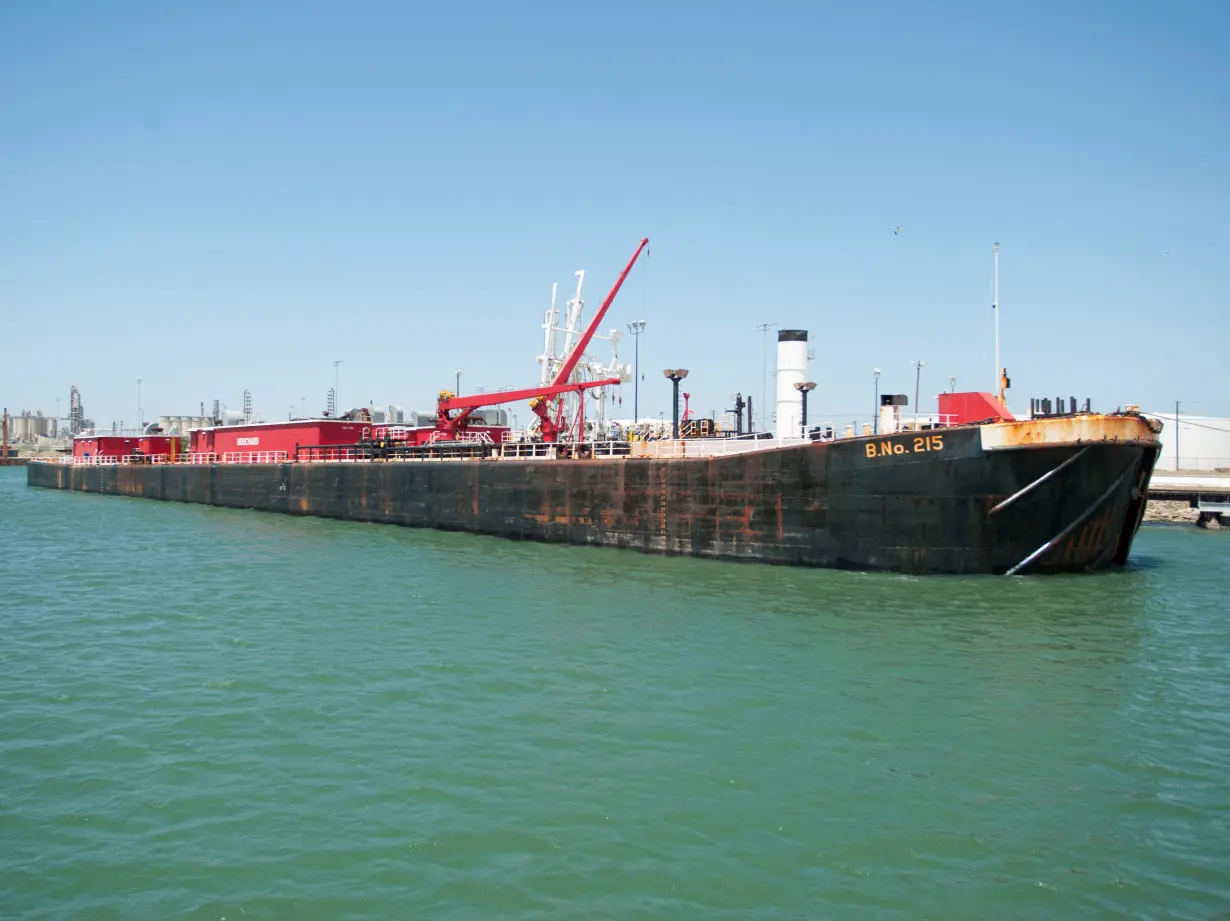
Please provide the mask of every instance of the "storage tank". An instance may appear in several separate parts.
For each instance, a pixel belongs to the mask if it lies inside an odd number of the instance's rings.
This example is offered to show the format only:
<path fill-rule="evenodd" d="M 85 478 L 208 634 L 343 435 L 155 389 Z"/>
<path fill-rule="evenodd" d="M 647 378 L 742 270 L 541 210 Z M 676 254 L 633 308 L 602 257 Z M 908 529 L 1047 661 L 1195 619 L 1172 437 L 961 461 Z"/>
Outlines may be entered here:
<path fill-rule="evenodd" d="M 776 423 L 775 430 L 778 437 L 801 437 L 802 395 L 794 384 L 806 382 L 808 369 L 807 347 L 808 333 L 804 330 L 783 330 L 778 333 L 776 389 Z"/>
<path fill-rule="evenodd" d="M 400 424 L 404 422 L 404 413 L 401 406 L 394 404 L 390 404 L 388 408 L 388 414 L 387 418 L 389 424 Z"/>

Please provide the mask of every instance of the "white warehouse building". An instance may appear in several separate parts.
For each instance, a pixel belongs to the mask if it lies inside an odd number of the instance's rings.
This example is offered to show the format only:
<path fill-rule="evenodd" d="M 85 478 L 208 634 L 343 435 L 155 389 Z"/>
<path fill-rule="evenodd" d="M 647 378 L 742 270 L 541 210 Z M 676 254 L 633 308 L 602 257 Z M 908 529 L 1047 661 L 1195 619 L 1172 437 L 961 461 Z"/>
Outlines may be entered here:
<path fill-rule="evenodd" d="M 1230 472 L 1230 418 L 1225 418 L 1176 414 L 1172 411 L 1147 413 L 1163 422 L 1164 427 L 1160 437 L 1162 450 L 1156 466 L 1156 470 L 1173 471 L 1177 469 L 1213 471 L 1222 468 Z"/>

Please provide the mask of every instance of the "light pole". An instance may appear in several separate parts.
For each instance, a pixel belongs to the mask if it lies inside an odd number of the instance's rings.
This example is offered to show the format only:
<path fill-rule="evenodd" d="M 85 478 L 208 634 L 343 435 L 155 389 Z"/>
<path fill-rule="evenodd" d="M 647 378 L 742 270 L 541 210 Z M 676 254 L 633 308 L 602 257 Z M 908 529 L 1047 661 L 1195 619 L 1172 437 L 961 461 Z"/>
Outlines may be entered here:
<path fill-rule="evenodd" d="M 665 377 L 673 382 L 673 393 L 672 438 L 676 441 L 679 437 L 679 383 L 688 376 L 688 369 L 667 369 L 663 372 Z"/>
<path fill-rule="evenodd" d="M 335 369 L 335 384 L 333 392 L 334 400 L 334 416 L 340 416 L 340 403 L 338 399 L 339 367 L 343 360 L 336 360 L 332 362 Z"/>
<path fill-rule="evenodd" d="M 802 437 L 807 438 L 807 405 L 809 392 L 815 389 L 816 385 L 814 382 L 796 382 L 793 387 L 801 393 L 802 404 L 801 421 Z"/>
<path fill-rule="evenodd" d="M 1180 434 L 1179 425 L 1180 401 L 1175 400 L 1175 438 L 1176 474 L 1180 469 L 1179 434 Z"/>
<path fill-rule="evenodd" d="M 769 331 L 776 328 L 777 324 L 773 323 L 762 323 L 754 327 L 763 334 L 762 362 L 762 413 L 768 413 L 767 390 L 767 346 L 768 342 L 767 335 Z M 767 416 L 771 421 L 771 415 Z"/>
<path fill-rule="evenodd" d="M 456 385 L 455 394 L 456 396 L 460 396 L 460 377 L 465 373 L 465 369 L 456 369 L 455 372 Z"/>
<path fill-rule="evenodd" d="M 914 429 L 918 430 L 918 412 L 919 386 L 921 369 L 927 362 L 920 360 L 914 360 L 914 364 L 916 368 L 916 385 L 915 394 Z"/>
<path fill-rule="evenodd" d="M 634 425 L 639 421 L 639 338 L 646 325 L 646 320 L 637 320 L 627 324 L 627 327 L 634 338 Z"/>
<path fill-rule="evenodd" d="M 882 370 L 878 368 L 873 368 L 874 387 L 875 393 L 874 397 L 873 420 L 873 433 L 878 435 L 879 405 L 880 401 L 879 396 L 878 382 Z"/>

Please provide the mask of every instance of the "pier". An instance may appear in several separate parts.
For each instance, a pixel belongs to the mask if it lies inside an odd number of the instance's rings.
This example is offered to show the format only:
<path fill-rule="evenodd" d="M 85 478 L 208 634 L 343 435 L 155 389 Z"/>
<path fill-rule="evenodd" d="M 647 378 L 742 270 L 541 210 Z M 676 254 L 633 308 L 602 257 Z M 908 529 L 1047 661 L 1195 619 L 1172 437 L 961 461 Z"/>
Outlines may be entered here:
<path fill-rule="evenodd" d="M 1223 515 L 1230 515 L 1230 473 L 1221 473 L 1206 471 L 1154 472 L 1150 480 L 1148 492 L 1151 503 L 1171 502 L 1176 503 L 1188 502 L 1188 507 L 1197 511 L 1197 524 L 1205 527 L 1223 525 Z"/>

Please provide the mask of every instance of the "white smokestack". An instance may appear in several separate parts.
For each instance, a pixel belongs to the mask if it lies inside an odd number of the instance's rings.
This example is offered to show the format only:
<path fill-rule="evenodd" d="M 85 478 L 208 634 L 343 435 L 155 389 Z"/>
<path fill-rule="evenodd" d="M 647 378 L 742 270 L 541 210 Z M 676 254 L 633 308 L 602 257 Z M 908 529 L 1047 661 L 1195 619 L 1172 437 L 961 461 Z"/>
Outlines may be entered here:
<path fill-rule="evenodd" d="M 778 342 L 776 388 L 776 423 L 775 430 L 777 437 L 801 438 L 802 395 L 794 384 L 806 381 L 808 372 L 807 341 L 808 333 L 804 330 L 783 330 L 778 331 Z"/>

